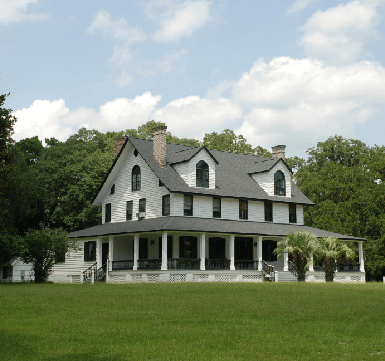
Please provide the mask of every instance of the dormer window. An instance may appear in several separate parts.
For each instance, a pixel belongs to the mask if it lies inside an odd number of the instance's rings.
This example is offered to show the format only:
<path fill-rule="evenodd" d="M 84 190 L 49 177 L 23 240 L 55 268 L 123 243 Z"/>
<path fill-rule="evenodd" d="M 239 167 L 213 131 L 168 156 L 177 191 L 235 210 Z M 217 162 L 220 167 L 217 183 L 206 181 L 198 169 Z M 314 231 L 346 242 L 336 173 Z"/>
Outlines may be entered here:
<path fill-rule="evenodd" d="M 196 168 L 196 187 L 204 187 L 209 188 L 209 168 L 206 162 L 202 160 L 197 163 Z"/>
<path fill-rule="evenodd" d="M 132 170 L 132 190 L 140 190 L 141 188 L 141 174 L 140 167 L 137 165 L 135 165 Z"/>
<path fill-rule="evenodd" d="M 282 171 L 280 171 L 280 170 L 276 172 L 274 176 L 274 195 L 282 196 L 286 196 L 285 177 Z"/>

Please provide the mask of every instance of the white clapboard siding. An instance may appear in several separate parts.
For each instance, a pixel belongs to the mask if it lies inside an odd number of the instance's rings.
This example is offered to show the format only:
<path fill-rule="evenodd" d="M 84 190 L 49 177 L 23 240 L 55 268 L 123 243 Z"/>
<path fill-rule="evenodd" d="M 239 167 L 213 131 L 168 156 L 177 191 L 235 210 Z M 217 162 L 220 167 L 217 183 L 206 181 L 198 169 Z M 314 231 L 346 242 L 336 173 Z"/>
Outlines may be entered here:
<path fill-rule="evenodd" d="M 289 208 L 288 204 L 277 203 L 273 203 L 273 222 L 276 223 L 289 223 Z"/>
<path fill-rule="evenodd" d="M 189 187 L 196 187 L 196 166 L 198 162 L 202 160 L 206 162 L 209 167 L 209 189 L 215 189 L 215 165 L 216 165 L 214 161 L 204 148 L 199 153 L 194 156 L 190 161 L 177 164 L 174 165 L 174 168 L 181 177 L 186 183 Z"/>
<path fill-rule="evenodd" d="M 268 172 L 253 174 L 251 176 L 261 187 L 269 196 L 274 196 L 274 175 L 278 170 L 282 171 L 285 177 L 286 191 L 286 197 L 291 197 L 291 174 L 287 168 L 282 162 L 279 162 Z"/>
<path fill-rule="evenodd" d="M 13 263 L 12 278 L 13 282 L 29 281 L 34 279 L 33 272 L 33 264 L 31 263 L 26 263 L 21 260 L 21 259 L 19 259 Z"/>
<path fill-rule="evenodd" d="M 264 220 L 264 202 L 253 201 L 249 201 L 248 204 L 248 209 L 249 207 L 248 214 L 248 220 L 251 221 L 263 222 Z"/>
<path fill-rule="evenodd" d="M 304 225 L 304 216 L 303 207 L 302 205 L 298 205 L 296 206 L 297 216 L 297 224 L 300 225 Z"/>
<path fill-rule="evenodd" d="M 132 149 L 126 159 L 124 164 L 114 180 L 115 188 L 115 193 L 112 195 L 106 195 L 103 199 L 102 223 L 105 223 L 105 204 L 111 203 L 111 222 L 126 222 L 126 202 L 133 200 L 133 221 L 138 220 L 135 214 L 139 212 L 139 199 L 146 198 L 146 218 L 154 218 L 162 216 L 162 196 L 169 193 L 164 186 L 159 186 L 159 179 L 149 167 L 139 153 L 135 158 Z M 141 190 L 131 191 L 131 180 L 132 170 L 135 165 L 139 165 L 141 172 Z"/>
<path fill-rule="evenodd" d="M 173 194 L 173 211 L 172 215 L 175 216 L 183 216 L 184 214 L 184 195 L 182 194 Z"/>
<path fill-rule="evenodd" d="M 198 196 L 194 196 L 193 203 L 193 213 L 194 217 L 207 218 L 212 218 L 213 214 L 213 198 L 211 197 Z"/>
<path fill-rule="evenodd" d="M 84 261 L 84 241 L 78 241 L 77 244 L 78 248 L 76 251 L 72 250 L 66 253 L 65 262 L 58 263 L 53 266 L 52 273 L 49 277 L 49 281 L 58 282 L 70 282 L 68 275 L 79 275 L 97 261 Z M 97 260 L 97 254 L 96 257 Z"/>

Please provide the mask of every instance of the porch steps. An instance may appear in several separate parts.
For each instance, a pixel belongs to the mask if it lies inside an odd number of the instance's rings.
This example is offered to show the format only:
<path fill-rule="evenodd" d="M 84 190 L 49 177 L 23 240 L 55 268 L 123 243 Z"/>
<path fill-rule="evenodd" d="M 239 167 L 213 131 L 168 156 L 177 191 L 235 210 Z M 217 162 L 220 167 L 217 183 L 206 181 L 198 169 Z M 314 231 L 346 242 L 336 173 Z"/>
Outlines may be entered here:
<path fill-rule="evenodd" d="M 288 271 L 278 271 L 278 282 L 297 282 L 297 277 L 293 275 L 294 274 Z"/>

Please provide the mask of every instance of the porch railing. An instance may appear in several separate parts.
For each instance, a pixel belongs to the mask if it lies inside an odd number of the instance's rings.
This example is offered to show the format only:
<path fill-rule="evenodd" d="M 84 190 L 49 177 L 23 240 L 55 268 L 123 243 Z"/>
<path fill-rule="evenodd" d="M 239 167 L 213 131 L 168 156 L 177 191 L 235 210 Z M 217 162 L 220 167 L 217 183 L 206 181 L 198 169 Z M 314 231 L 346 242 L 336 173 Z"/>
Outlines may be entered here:
<path fill-rule="evenodd" d="M 168 258 L 167 261 L 167 266 L 169 270 L 174 270 L 172 269 L 179 270 L 199 270 L 200 268 L 200 259 L 196 258 Z"/>
<path fill-rule="evenodd" d="M 235 260 L 235 269 L 238 270 L 258 270 L 258 261 L 256 260 Z"/>
<path fill-rule="evenodd" d="M 224 259 L 206 259 L 205 262 L 205 266 L 206 270 L 226 270 L 230 269 L 230 260 Z"/>
<path fill-rule="evenodd" d="M 94 270 L 94 273 L 97 269 L 97 262 L 94 263 L 94 264 L 89 267 L 89 268 L 84 271 L 83 272 L 83 282 L 85 282 L 89 279 L 91 279 L 92 274 L 92 270 Z"/>
<path fill-rule="evenodd" d="M 153 259 L 139 259 L 138 262 L 138 270 L 161 270 L 162 260 L 161 258 L 155 258 Z"/>
<path fill-rule="evenodd" d="M 132 260 L 121 260 L 119 261 L 112 261 L 112 269 L 113 271 L 124 270 L 131 270 L 133 269 L 134 261 Z"/>
<path fill-rule="evenodd" d="M 274 266 L 268 264 L 264 261 L 262 261 L 262 271 L 264 275 L 264 277 L 268 278 L 269 280 L 274 282 L 275 281 L 275 277 Z"/>
<path fill-rule="evenodd" d="M 360 263 L 338 263 L 338 271 L 347 272 L 356 272 L 360 271 Z"/>

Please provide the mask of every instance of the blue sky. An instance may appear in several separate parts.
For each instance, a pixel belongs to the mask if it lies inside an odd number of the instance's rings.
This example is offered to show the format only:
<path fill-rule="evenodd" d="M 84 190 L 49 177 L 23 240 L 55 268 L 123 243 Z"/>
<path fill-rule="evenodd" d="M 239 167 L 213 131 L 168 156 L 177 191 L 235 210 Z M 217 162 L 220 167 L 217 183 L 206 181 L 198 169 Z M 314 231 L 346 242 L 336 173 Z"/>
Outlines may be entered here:
<path fill-rule="evenodd" d="M 305 150 L 335 134 L 360 140 L 370 145 L 384 145 L 385 123 L 385 87 L 384 0 L 329 1 L 325 0 L 267 1 L 179 0 L 127 1 L 69 0 L 63 1 L 41 0 L 0 0 L 0 93 L 11 93 L 5 104 L 18 118 L 13 138 L 17 140 L 38 135 L 40 139 L 55 137 L 63 141 L 83 127 L 104 132 L 134 128 L 152 119 L 165 122 L 175 136 L 202 139 L 205 133 L 229 128 L 245 136 L 249 143 L 267 148 L 279 144 L 287 144 L 287 155 L 304 155 Z"/>

